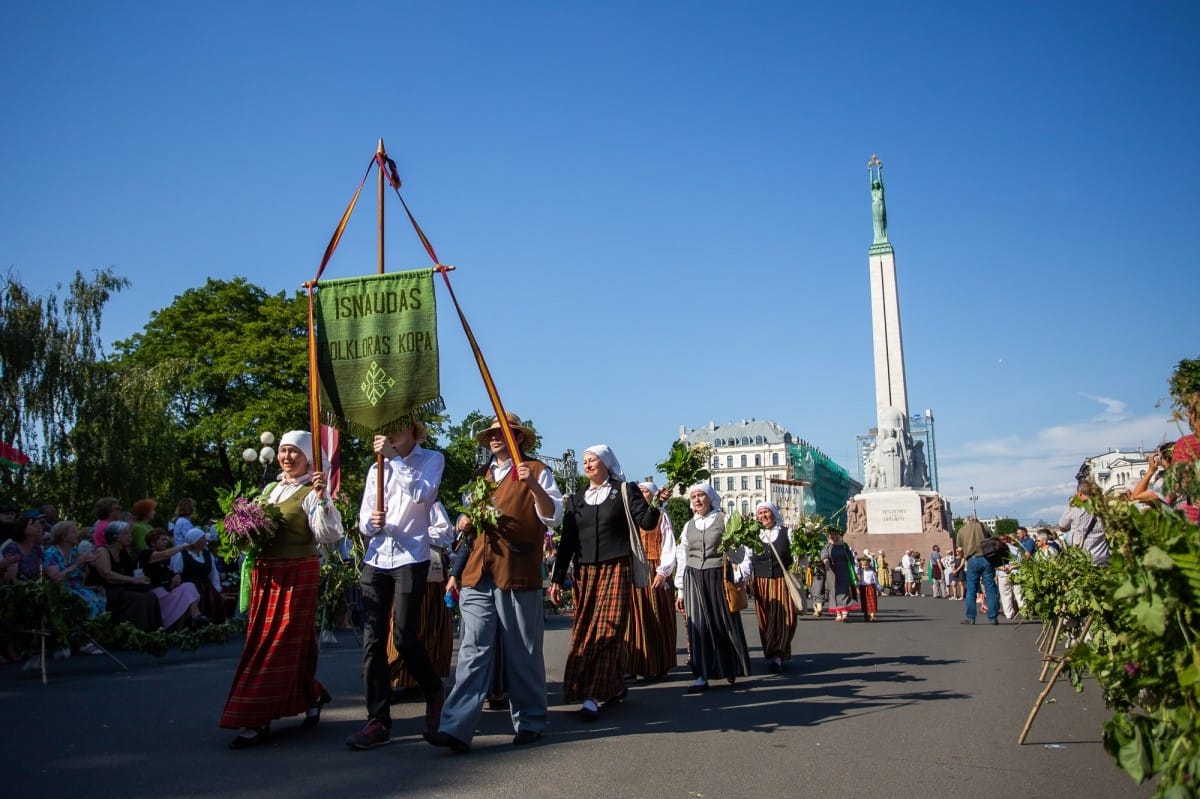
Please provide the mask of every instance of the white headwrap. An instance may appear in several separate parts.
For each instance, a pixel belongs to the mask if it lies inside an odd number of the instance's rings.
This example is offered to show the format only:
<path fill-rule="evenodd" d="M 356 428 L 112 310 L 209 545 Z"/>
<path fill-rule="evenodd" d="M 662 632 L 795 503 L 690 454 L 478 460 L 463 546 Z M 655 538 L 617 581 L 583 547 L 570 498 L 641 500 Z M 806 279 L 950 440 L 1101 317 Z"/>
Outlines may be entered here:
<path fill-rule="evenodd" d="M 698 483 L 689 488 L 687 493 L 690 501 L 691 495 L 697 491 L 701 491 L 707 495 L 712 506 L 712 510 L 721 510 L 721 503 L 720 496 L 710 484 L 706 483 Z"/>
<path fill-rule="evenodd" d="M 313 458 L 313 442 L 311 433 L 299 430 L 294 430 L 286 433 L 280 438 L 279 446 L 290 445 L 295 447 L 303 452 L 307 460 L 310 472 L 312 470 Z"/>
<path fill-rule="evenodd" d="M 756 516 L 759 509 L 766 507 L 773 515 L 773 527 L 782 527 L 782 518 L 778 507 L 773 503 L 765 500 L 761 500 L 756 505 L 755 510 Z"/>
<path fill-rule="evenodd" d="M 193 527 L 187 531 L 184 537 L 186 544 L 191 545 L 206 537 L 206 532 L 203 528 L 197 527 Z"/>
<path fill-rule="evenodd" d="M 622 470 L 619 462 L 612 450 L 606 444 L 598 444 L 591 446 L 584 450 L 584 454 L 591 453 L 601 460 L 604 464 L 609 474 L 610 479 L 615 479 L 624 482 L 625 476 Z"/>

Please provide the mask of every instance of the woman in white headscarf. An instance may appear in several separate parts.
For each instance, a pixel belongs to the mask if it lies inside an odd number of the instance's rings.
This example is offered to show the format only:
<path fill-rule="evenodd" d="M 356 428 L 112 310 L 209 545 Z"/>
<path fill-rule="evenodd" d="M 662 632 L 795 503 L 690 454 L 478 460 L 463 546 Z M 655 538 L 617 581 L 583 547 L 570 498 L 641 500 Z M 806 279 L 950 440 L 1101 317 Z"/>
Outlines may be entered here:
<path fill-rule="evenodd" d="M 628 661 L 625 670 L 628 674 L 647 679 L 661 678 L 677 665 L 673 575 L 675 568 L 675 535 L 668 515 L 661 511 L 657 525 L 650 529 L 639 530 L 648 565 L 653 575 L 652 584 L 643 588 L 634 588 L 631 620 L 626 637 Z M 638 484 L 646 503 L 652 503 L 659 490 L 652 481 Z"/>
<path fill-rule="evenodd" d="M 787 528 L 782 525 L 782 518 L 777 505 L 761 500 L 756 507 L 756 517 L 761 526 L 760 538 L 764 544 L 762 554 L 751 554 L 750 561 L 752 571 L 751 592 L 755 599 L 755 610 L 764 656 L 772 673 L 779 673 L 791 656 L 791 643 L 797 627 L 797 609 L 793 603 L 785 579 L 785 571 L 790 568 L 793 562 Z"/>
<path fill-rule="evenodd" d="M 271 721 L 284 716 L 304 714 L 302 726 L 307 729 L 317 726 L 322 708 L 331 698 L 316 677 L 318 645 L 316 624 L 319 592 L 319 562 L 316 543 L 335 543 L 344 535 L 341 515 L 326 494 L 325 474 L 312 471 L 313 439 L 308 431 L 290 431 L 281 437 L 277 458 L 282 471 L 277 480 L 262 489 L 268 503 L 278 506 L 282 516 L 273 537 L 259 550 L 253 566 L 245 645 L 219 726 L 241 730 L 229 745 L 235 750 L 261 744 L 269 737 Z"/>
<path fill-rule="evenodd" d="M 626 482 L 618 460 L 608 445 L 598 444 L 583 451 L 582 467 L 589 484 L 565 501 L 562 534 L 548 595 L 554 605 L 561 603 L 562 587 L 572 562 L 576 567 L 574 582 L 575 615 L 563 682 L 564 702 L 582 701 L 579 713 L 586 721 L 597 718 L 601 705 L 623 699 L 626 692 L 622 670 L 626 656 L 624 643 L 632 602 L 632 536 L 640 535 L 638 529 L 630 529 L 629 515 L 637 528 L 655 528 L 660 512 L 647 504 L 637 484 Z"/>
<path fill-rule="evenodd" d="M 707 691 L 710 679 L 726 678 L 732 685 L 736 677 L 750 674 L 748 648 L 739 613 L 729 611 L 724 589 L 724 578 L 745 584 L 749 570 L 744 547 L 727 553 L 730 571 L 725 570 L 726 553 L 721 553 L 720 542 L 725 529 L 725 514 L 720 509 L 720 497 L 708 483 L 701 483 L 690 487 L 688 494 L 694 516 L 685 525 L 676 548 L 677 569 L 675 583 L 681 592 L 676 599 L 676 609 L 685 614 L 694 681 L 686 690 L 692 694 Z"/>

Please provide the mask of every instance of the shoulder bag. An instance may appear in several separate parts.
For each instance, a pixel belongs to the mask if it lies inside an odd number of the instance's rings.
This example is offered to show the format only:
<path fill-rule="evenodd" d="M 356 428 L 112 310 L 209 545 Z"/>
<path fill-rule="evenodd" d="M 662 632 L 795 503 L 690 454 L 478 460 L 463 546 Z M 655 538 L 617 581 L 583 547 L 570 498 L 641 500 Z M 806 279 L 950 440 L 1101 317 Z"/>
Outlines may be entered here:
<path fill-rule="evenodd" d="M 770 549 L 780 567 L 787 590 L 793 604 L 797 612 L 803 613 L 805 610 L 805 604 L 802 592 L 799 587 L 795 575 L 788 571 L 775 547 L 770 542 L 765 545 L 769 549 Z M 786 535 L 781 527 L 780 535 Z"/>
<path fill-rule="evenodd" d="M 723 555 L 723 563 L 722 572 L 724 589 L 727 605 L 731 613 L 736 613 L 746 608 L 748 603 L 745 587 L 730 579 L 731 572 L 727 555 Z"/>
<path fill-rule="evenodd" d="M 630 507 L 627 482 L 620 482 L 620 492 L 623 503 L 629 529 L 632 558 L 632 567 L 631 571 L 633 586 L 637 588 L 644 588 L 650 585 L 649 567 L 639 530 L 633 519 Z"/>

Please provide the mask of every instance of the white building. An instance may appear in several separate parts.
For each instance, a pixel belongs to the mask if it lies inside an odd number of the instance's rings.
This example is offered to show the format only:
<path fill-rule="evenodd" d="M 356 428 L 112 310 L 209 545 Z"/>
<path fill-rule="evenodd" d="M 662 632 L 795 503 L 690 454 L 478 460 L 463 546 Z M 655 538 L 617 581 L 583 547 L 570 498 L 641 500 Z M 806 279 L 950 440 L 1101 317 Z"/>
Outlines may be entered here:
<path fill-rule="evenodd" d="M 1086 467 L 1091 478 L 1099 487 L 1104 494 L 1109 495 L 1123 491 L 1131 491 L 1145 474 L 1148 468 L 1148 454 L 1140 448 L 1135 451 L 1129 452 L 1114 450 L 1085 459 L 1082 469 Z"/>

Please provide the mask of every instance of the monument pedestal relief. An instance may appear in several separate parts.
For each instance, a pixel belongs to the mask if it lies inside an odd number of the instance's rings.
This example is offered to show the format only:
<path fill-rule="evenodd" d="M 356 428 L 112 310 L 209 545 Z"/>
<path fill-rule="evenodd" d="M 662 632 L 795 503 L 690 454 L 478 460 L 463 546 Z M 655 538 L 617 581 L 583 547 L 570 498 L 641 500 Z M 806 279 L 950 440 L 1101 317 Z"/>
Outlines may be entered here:
<path fill-rule="evenodd" d="M 875 447 L 864 465 L 864 491 L 847 502 L 847 542 L 857 553 L 867 548 L 873 553 L 883 550 L 890 564 L 896 564 L 904 550 L 914 549 L 926 557 L 932 545 L 939 544 L 945 552 L 952 527 L 949 505 L 932 487 L 922 442 L 914 442 L 910 431 L 894 250 L 889 240 L 881 161 L 873 155 L 868 165 L 872 203 L 874 238 L 869 254 L 877 419 Z"/>

